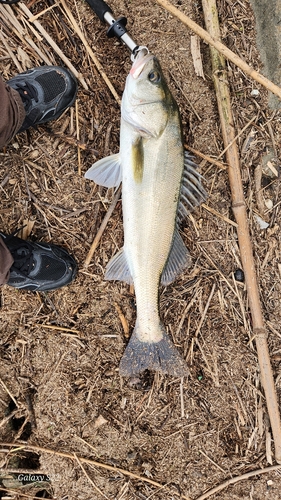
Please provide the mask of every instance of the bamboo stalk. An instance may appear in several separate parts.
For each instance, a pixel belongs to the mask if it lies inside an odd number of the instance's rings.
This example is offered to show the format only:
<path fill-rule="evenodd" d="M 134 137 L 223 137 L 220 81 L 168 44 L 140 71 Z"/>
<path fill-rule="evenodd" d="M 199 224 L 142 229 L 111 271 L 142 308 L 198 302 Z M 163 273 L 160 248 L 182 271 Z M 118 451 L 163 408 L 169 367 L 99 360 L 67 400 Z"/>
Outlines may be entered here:
<path fill-rule="evenodd" d="M 215 48 L 228 59 L 245 72 L 250 77 L 262 85 L 268 90 L 275 94 L 281 99 L 281 88 L 276 85 L 261 74 L 252 68 L 243 60 L 224 45 L 216 35 L 212 35 L 205 30 L 187 16 L 181 12 L 167 0 L 156 0 L 158 4 L 159 4 L 177 18 L 181 20 L 181 22 L 187 26 L 211 46 Z"/>
<path fill-rule="evenodd" d="M 281 424 L 273 376 L 267 342 L 267 334 L 264 324 L 256 274 L 251 241 L 247 219 L 246 203 L 244 199 L 237 144 L 235 140 L 235 132 L 230 100 L 229 86 L 227 82 L 227 75 L 224 56 L 215 48 L 210 47 L 213 71 L 213 78 L 216 91 L 218 106 L 222 129 L 222 133 L 225 147 L 227 147 L 226 156 L 229 167 L 228 171 L 232 198 L 232 208 L 238 225 L 237 230 L 242 265 L 244 270 L 249 303 L 252 319 L 253 328 L 261 374 L 261 381 L 264 389 L 275 446 L 275 456 L 277 463 L 281 463 Z M 206 26 L 212 37 L 219 41 L 220 38 L 220 30 L 216 4 L 216 0 L 202 0 Z"/>

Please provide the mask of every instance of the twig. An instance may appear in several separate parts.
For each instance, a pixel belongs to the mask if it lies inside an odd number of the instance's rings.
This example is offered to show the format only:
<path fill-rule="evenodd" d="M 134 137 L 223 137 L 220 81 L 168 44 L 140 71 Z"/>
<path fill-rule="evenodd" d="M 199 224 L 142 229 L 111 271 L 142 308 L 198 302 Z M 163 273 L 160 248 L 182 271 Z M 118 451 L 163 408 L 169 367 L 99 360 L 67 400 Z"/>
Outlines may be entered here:
<path fill-rule="evenodd" d="M 213 76 L 216 93 L 224 143 L 226 147 L 231 143 L 226 153 L 227 161 L 229 168 L 228 172 L 232 198 L 232 207 L 235 218 L 238 225 L 237 232 L 242 265 L 244 270 L 250 308 L 252 317 L 253 333 L 255 337 L 261 376 L 261 381 L 264 389 L 275 445 L 275 457 L 277 462 L 281 463 L 281 424 L 273 376 L 267 342 L 267 335 L 263 319 L 251 242 L 247 219 L 246 204 L 244 198 L 237 144 L 234 140 L 235 136 L 227 75 L 225 68 L 225 60 L 223 55 L 219 54 L 216 48 L 211 47 L 211 55 L 213 70 Z M 216 0 L 202 0 L 203 9 L 207 28 L 213 38 L 219 41 L 220 37 L 219 21 L 217 13 Z"/>
<path fill-rule="evenodd" d="M 219 167 L 220 169 L 225 170 L 227 169 L 227 166 L 226 166 L 220 162 L 213 158 L 212 158 L 209 156 L 186 144 L 184 144 L 184 147 L 196 155 L 207 161 L 208 163 L 213 164 Z"/>
<path fill-rule="evenodd" d="M 128 340 L 129 336 L 129 327 L 128 322 L 125 316 L 122 311 L 120 306 L 115 302 L 114 301 L 114 306 L 117 312 L 123 328 L 124 334 L 124 335 Z"/>
<path fill-rule="evenodd" d="M 208 498 L 212 495 L 232 484 L 236 483 L 254 476 L 275 471 L 280 469 L 281 465 L 276 465 L 261 469 L 251 471 L 239 476 L 233 477 L 196 498 L 195 500 L 204 500 Z M 47 448 L 33 445 L 18 443 L 12 443 L 0 442 L 0 447 L 16 448 L 10 452 L 23 450 L 28 451 L 42 452 L 73 460 L 77 460 L 77 455 L 65 452 L 61 452 Z M 154 486 L 168 489 L 168 487 L 146 477 L 140 476 L 123 469 L 105 464 L 94 460 L 81 457 L 79 457 L 79 461 L 81 462 L 115 472 L 119 472 L 124 475 L 153 485 Z M 174 495 L 185 500 L 192 500 L 187 496 L 179 493 L 175 490 L 172 491 Z"/>
<path fill-rule="evenodd" d="M 208 498 L 214 494 L 224 489 L 230 485 L 234 484 L 243 480 L 249 479 L 251 477 L 262 474 L 278 470 L 280 469 L 281 465 L 274 465 L 276 466 L 271 466 L 263 469 L 259 469 L 252 471 L 249 472 L 239 476 L 233 477 L 229 479 L 223 483 L 213 488 L 202 495 L 201 495 L 194 500 L 204 500 Z"/>
<path fill-rule="evenodd" d="M 2 487 L 0 487 L 0 491 L 14 495 L 13 498 L 19 498 L 19 491 L 8 488 L 7 489 Z M 20 496 L 26 498 L 28 499 L 26 500 L 36 500 L 38 497 L 23 493 L 21 489 L 20 494 Z M 53 497 L 51 497 L 50 500 L 57 500 Z M 4 497 L 8 499 L 12 498 L 10 496 L 8 496 L 10 497 Z M 4 498 L 3 496 L 2 498 Z"/>
<path fill-rule="evenodd" d="M 80 137 L 79 117 L 78 100 L 78 99 L 76 99 L 75 104 L 76 123 L 76 129 L 77 145 L 77 149 L 78 167 L 78 175 L 81 176 L 81 150 L 79 145 Z"/>
<path fill-rule="evenodd" d="M 35 326 L 48 329 L 63 331 L 68 332 L 75 334 L 80 334 L 81 332 L 77 330 L 64 327 L 53 325 L 49 325 L 38 323 L 34 323 L 33 326 Z"/>
<path fill-rule="evenodd" d="M 19 405 L 18 404 L 16 400 L 10 391 L 7 387 L 5 383 L 4 383 L 2 379 L 0 379 L 0 382 L 3 387 L 7 393 L 13 401 L 17 408 L 18 408 Z"/>
<path fill-rule="evenodd" d="M 42 26 L 36 19 L 33 23 L 34 25 L 41 34 L 53 49 L 59 56 L 74 75 L 81 83 L 85 90 L 88 90 L 88 87 L 84 79 L 81 74 L 77 71 L 70 61 L 61 50 L 51 37 Z M 31 12 L 24 3 L 20 2 L 18 5 L 19 7 L 30 20 L 33 17 Z"/>
<path fill-rule="evenodd" d="M 1 31 L 0 32 L 0 39 L 4 46 L 7 51 L 7 52 L 13 61 L 17 68 L 19 72 L 23 72 L 22 66 L 21 65 L 17 58 L 14 55 L 4 37 Z"/>
<path fill-rule="evenodd" d="M 102 496 L 108 500 L 110 499 L 103 493 L 102 492 L 95 484 L 89 476 L 81 462 L 81 461 L 74 452 L 74 456 L 83 472 L 96 491 Z"/>
<path fill-rule="evenodd" d="M 187 26 L 198 35 L 206 42 L 241 69 L 250 77 L 281 98 L 281 88 L 253 69 L 244 61 L 221 42 L 217 36 L 209 33 L 187 16 L 181 12 L 169 2 L 166 0 L 156 0 L 158 4 L 159 4 L 177 18 L 181 20 L 181 22 Z"/>
<path fill-rule="evenodd" d="M 227 472 L 223 469 L 215 462 L 202 450 L 199 450 L 199 454 L 200 453 L 216 467 L 222 472 L 225 474 Z"/>
<path fill-rule="evenodd" d="M 55 7 L 59 5 L 58 4 L 57 2 L 55 3 L 47 8 L 46 8 L 30 18 L 29 17 L 29 22 L 33 22 L 39 18 L 40 17 L 47 12 L 51 10 Z"/>
<path fill-rule="evenodd" d="M 86 258 L 84 266 L 86 267 L 89 265 L 93 255 L 98 245 L 102 235 L 111 216 L 119 199 L 121 191 L 121 186 L 120 186 L 117 191 L 107 212 L 105 216 L 93 242 Z"/>
<path fill-rule="evenodd" d="M 207 301 L 201 318 L 198 326 L 195 333 L 195 337 L 198 337 L 200 330 L 204 321 L 213 296 L 216 287 L 216 283 L 214 283 L 211 290 L 210 294 Z"/>
<path fill-rule="evenodd" d="M 39 446 L 20 443 L 12 443 L 0 442 L 0 447 L 15 448 L 16 446 L 15 450 L 11 450 L 11 453 L 22 450 L 27 451 L 31 451 L 47 453 L 52 455 L 70 459 L 77 462 L 77 455 L 72 453 L 61 452 L 48 448 L 41 447 Z M 90 459 L 82 457 L 78 457 L 79 461 L 83 463 L 91 465 L 111 471 L 118 472 L 124 475 L 150 484 L 157 487 L 168 489 L 168 485 L 163 485 L 153 480 L 143 476 L 138 475 L 124 469 L 117 467 L 112 466 Z M 175 490 L 173 490 L 173 495 L 185 500 L 192 500 L 187 496 L 182 494 Z"/>
<path fill-rule="evenodd" d="M 18 412 L 18 408 L 16 408 L 16 409 L 12 411 L 9 415 L 3 418 L 0 422 L 0 428 L 7 424 L 8 423 L 10 419 L 12 419 L 17 412 Z"/>
<path fill-rule="evenodd" d="M 235 227 L 237 227 L 237 223 L 234 221 L 233 221 L 227 217 L 221 214 L 217 211 L 211 207 L 207 205 L 204 203 L 202 203 L 201 206 L 203 208 L 214 215 L 220 218 L 229 224 Z"/>

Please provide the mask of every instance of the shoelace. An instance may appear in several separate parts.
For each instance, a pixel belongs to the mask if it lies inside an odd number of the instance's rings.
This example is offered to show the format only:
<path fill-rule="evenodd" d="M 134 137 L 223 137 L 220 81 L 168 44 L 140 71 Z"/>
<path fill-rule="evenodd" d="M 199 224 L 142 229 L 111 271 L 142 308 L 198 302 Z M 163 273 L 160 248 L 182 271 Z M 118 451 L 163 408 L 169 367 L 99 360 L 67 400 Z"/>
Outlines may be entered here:
<path fill-rule="evenodd" d="M 38 101 L 38 95 L 37 91 L 34 86 L 29 83 L 30 82 L 26 82 L 22 84 L 17 84 L 17 90 L 19 93 L 23 102 L 24 106 L 27 107 L 33 98 L 37 103 Z"/>
<path fill-rule="evenodd" d="M 24 243 L 21 247 L 15 250 L 10 250 L 11 253 L 13 257 L 14 261 L 13 265 L 11 266 L 11 270 L 15 269 L 21 273 L 22 275 L 26 276 L 28 275 L 30 270 L 33 266 L 34 261 L 33 259 L 32 250 L 28 244 L 29 243 Z"/>

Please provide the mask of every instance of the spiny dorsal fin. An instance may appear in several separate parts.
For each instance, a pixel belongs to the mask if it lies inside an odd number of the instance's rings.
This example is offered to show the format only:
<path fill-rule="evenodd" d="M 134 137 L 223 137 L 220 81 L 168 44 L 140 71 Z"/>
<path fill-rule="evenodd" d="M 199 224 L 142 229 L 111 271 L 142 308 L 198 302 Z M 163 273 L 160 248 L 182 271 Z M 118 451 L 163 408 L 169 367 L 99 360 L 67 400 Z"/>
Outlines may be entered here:
<path fill-rule="evenodd" d="M 197 206 L 204 202 L 207 198 L 207 194 L 202 184 L 203 177 L 198 173 L 197 169 L 197 165 L 193 162 L 192 157 L 188 152 L 185 152 L 184 159 L 184 168 L 178 211 L 178 218 L 181 220 Z"/>

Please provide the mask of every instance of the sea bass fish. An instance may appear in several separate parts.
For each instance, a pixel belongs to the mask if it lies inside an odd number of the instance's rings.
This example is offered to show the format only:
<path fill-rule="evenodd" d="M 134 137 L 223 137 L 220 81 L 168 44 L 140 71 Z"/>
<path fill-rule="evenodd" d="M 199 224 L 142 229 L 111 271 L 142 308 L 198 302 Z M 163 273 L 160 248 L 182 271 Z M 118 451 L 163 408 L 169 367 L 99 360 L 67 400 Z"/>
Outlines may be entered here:
<path fill-rule="evenodd" d="M 146 369 L 154 370 L 180 377 L 188 374 L 187 365 L 168 336 L 159 314 L 159 285 L 169 285 L 190 263 L 191 259 L 179 233 L 178 226 L 180 219 L 206 198 L 206 193 L 201 183 L 201 178 L 190 156 L 184 154 L 180 117 L 177 105 L 167 85 L 157 58 L 143 48 L 136 56 L 127 79 L 122 99 L 121 110 L 120 153 L 97 161 L 88 171 L 84 177 L 94 180 L 97 184 L 108 187 L 117 187 L 122 180 L 122 200 L 124 235 L 124 246 L 109 262 L 106 269 L 105 280 L 120 280 L 134 285 L 136 299 L 137 315 L 135 328 L 120 363 L 120 374 L 124 376 L 134 376 Z"/>

